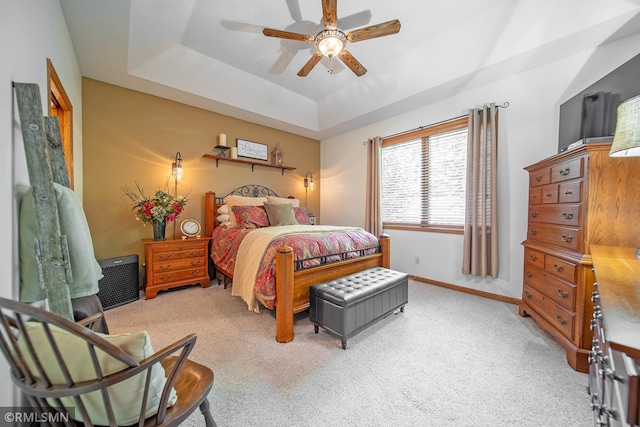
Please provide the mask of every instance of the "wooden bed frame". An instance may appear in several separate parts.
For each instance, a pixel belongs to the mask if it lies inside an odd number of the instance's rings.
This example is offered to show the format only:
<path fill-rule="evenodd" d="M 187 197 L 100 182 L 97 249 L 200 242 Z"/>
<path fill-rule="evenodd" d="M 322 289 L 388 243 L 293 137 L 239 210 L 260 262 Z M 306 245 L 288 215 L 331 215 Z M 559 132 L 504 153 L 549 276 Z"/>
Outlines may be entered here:
<path fill-rule="evenodd" d="M 276 341 L 282 343 L 291 342 L 294 338 L 293 326 L 295 314 L 309 309 L 309 287 L 313 285 L 348 275 L 359 271 L 378 266 L 388 268 L 390 264 L 390 237 L 382 234 L 379 238 L 380 246 L 380 253 L 333 263 L 299 271 L 294 271 L 294 257 L 292 248 L 284 246 L 277 251 L 276 258 Z M 205 197 L 205 234 L 210 237 L 216 224 L 217 210 L 221 203 L 221 199 L 217 199 L 214 192 L 206 192 Z M 233 192 L 229 194 L 238 194 Z"/>

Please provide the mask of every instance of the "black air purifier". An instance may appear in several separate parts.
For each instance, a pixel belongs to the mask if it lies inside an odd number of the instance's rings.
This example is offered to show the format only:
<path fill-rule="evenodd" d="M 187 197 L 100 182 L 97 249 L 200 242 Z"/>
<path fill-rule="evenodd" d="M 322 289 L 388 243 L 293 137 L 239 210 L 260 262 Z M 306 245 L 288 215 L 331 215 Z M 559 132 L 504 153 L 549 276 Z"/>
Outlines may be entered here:
<path fill-rule="evenodd" d="M 99 291 L 97 295 L 102 305 L 105 310 L 123 305 L 139 299 L 139 271 L 138 254 L 121 257 L 98 260 L 99 265 L 101 266 L 104 277 L 99 282 Z"/>

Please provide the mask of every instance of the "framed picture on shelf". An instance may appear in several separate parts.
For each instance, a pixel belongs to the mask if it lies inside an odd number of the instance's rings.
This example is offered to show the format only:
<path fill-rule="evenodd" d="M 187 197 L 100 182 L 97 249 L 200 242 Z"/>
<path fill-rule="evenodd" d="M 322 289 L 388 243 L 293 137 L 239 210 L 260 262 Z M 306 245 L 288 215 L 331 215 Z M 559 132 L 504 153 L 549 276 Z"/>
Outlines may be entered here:
<path fill-rule="evenodd" d="M 237 139 L 237 146 L 238 156 L 256 159 L 263 160 L 267 161 L 268 157 L 268 149 L 267 145 L 240 139 Z"/>

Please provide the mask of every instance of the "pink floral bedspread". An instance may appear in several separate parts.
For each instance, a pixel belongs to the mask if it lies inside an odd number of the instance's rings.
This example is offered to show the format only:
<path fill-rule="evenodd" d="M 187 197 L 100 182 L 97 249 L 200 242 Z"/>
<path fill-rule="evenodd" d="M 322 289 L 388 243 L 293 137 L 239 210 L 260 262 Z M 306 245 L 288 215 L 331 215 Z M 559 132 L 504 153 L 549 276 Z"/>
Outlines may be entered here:
<path fill-rule="evenodd" d="M 375 253 L 378 249 L 379 243 L 377 237 L 360 228 L 350 228 L 342 231 L 320 232 L 307 231 L 280 235 L 271 240 L 264 254 L 257 273 L 254 290 L 255 298 L 264 306 L 269 309 L 275 309 L 275 257 L 278 247 L 285 245 L 293 249 L 294 256 L 295 270 L 303 269 Z M 229 277 L 233 278 L 238 250 L 243 239 L 252 229 L 217 227 L 213 232 L 211 256 L 216 269 Z"/>

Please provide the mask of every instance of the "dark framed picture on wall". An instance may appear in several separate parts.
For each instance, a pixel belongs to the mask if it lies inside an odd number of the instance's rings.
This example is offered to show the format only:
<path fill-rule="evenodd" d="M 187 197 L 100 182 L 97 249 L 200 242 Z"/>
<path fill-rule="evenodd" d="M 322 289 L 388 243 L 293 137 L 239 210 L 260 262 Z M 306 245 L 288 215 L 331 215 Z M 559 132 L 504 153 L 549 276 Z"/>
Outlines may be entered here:
<path fill-rule="evenodd" d="M 268 157 L 268 149 L 267 145 L 240 139 L 237 139 L 237 146 L 238 156 L 256 159 L 263 160 L 267 161 Z"/>

